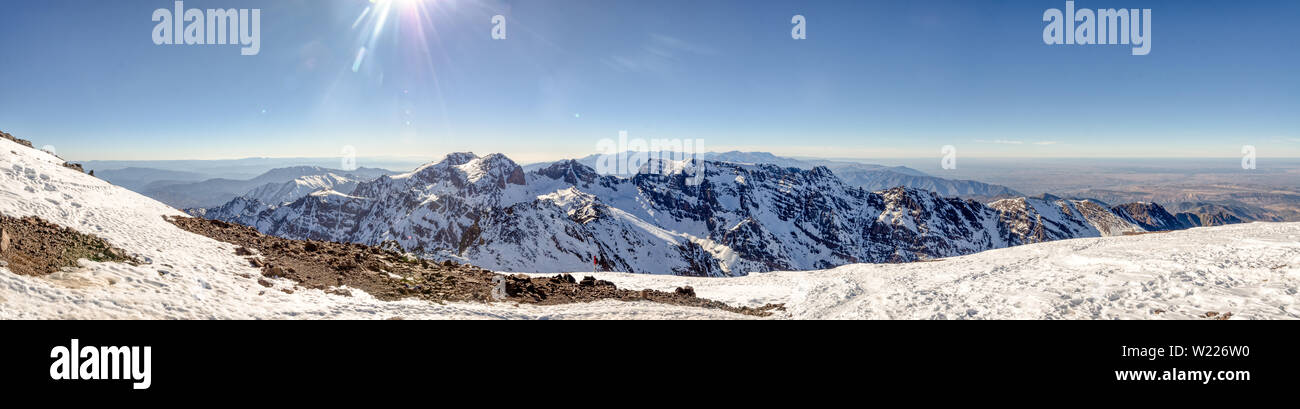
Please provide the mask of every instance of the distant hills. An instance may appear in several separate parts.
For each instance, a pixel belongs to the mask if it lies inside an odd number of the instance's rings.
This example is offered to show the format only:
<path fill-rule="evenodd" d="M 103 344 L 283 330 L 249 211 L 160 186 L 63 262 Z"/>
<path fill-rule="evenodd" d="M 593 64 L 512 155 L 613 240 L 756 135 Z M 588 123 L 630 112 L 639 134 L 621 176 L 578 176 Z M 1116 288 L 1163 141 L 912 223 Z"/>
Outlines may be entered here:
<path fill-rule="evenodd" d="M 284 184 L 301 185 L 310 192 L 322 188 L 346 185 L 394 173 L 385 169 L 361 168 L 351 171 L 345 171 L 314 166 L 296 166 L 274 169 L 250 179 L 242 180 L 221 178 L 197 180 L 198 173 L 142 168 L 130 168 L 118 170 L 106 170 L 96 174 L 104 179 L 179 209 L 190 208 L 202 208 L 219 206 L 235 198 L 260 188 L 264 192 L 285 189 Z M 315 178 L 315 183 L 305 180 L 301 178 Z"/>

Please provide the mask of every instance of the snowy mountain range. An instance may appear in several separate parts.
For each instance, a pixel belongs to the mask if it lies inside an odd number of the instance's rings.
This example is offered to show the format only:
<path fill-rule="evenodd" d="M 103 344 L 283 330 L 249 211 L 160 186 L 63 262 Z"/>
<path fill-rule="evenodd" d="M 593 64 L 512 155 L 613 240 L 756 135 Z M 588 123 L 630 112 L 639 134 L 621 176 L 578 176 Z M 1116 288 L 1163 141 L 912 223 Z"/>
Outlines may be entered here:
<path fill-rule="evenodd" d="M 223 204 L 237 197 L 247 195 L 253 190 L 261 190 L 255 196 L 260 199 L 277 200 L 276 192 L 284 191 L 282 197 L 292 197 L 296 185 L 308 190 L 304 194 L 323 188 L 338 186 L 343 189 L 349 189 L 357 182 L 393 173 L 384 169 L 362 168 L 348 171 L 312 166 L 292 166 L 270 170 L 251 179 L 242 180 L 238 179 L 216 178 L 196 181 L 180 179 L 187 174 L 154 169 L 134 168 L 101 171 L 99 176 L 110 182 L 123 186 L 180 209 L 213 207 Z M 152 180 L 160 177 L 176 177 L 177 179 Z M 195 174 L 188 174 L 192 178 Z"/>
<path fill-rule="evenodd" d="M 959 180 L 936 177 L 906 166 L 887 166 L 854 162 L 813 159 L 798 159 L 779 156 L 766 152 L 751 152 L 730 151 L 726 152 L 708 152 L 697 155 L 698 160 L 771 165 L 809 170 L 819 166 L 828 168 L 848 185 L 875 191 L 901 186 L 916 189 L 933 191 L 945 197 L 959 196 L 969 198 L 998 198 L 1022 195 L 1008 187 L 969 180 Z M 602 155 L 594 154 L 575 160 L 585 166 L 595 169 Z M 524 165 L 524 171 L 531 171 L 550 166 L 551 162 Z M 627 177 L 633 176 L 637 169 L 632 168 L 622 172 L 609 172 L 604 174 Z M 685 158 L 683 154 L 668 152 L 654 152 L 664 158 Z"/>
<path fill-rule="evenodd" d="M 683 163 L 646 162 L 642 172 L 628 178 L 601 174 L 576 160 L 557 162 L 528 171 L 500 153 L 482 157 L 469 153 L 456 153 L 407 173 L 358 183 L 352 190 L 333 189 L 317 191 L 280 205 L 270 205 L 255 195 L 246 195 L 207 212 L 205 217 L 249 225 L 264 233 L 283 237 L 394 246 L 435 259 L 453 259 L 500 271 L 553 272 L 588 269 L 697 276 L 734 276 L 767 271 L 821 269 L 859 262 L 882 263 L 930 260 L 1025 244 L 1083 237 L 1110 236 L 1179 228 L 1157 204 L 1110 206 L 1103 203 L 1046 196 L 1003 199 L 987 204 L 904 187 L 875 191 L 849 185 L 824 166 L 802 169 L 763 164 L 710 161 L 690 162 L 705 170 L 700 180 L 685 171 L 651 172 L 647 169 L 681 169 Z"/>
<path fill-rule="evenodd" d="M 738 306 L 785 305 L 785 310 L 771 318 L 818 319 L 1200 319 L 1232 312 L 1232 319 L 1300 319 L 1300 223 L 1249 223 L 1156 234 L 1080 239 L 1031 244 L 920 263 L 852 264 L 826 270 L 774 272 L 724 279 L 605 272 L 584 273 L 620 286 L 667 291 L 690 285 L 700 296 Z M 265 278 L 272 287 L 260 283 L 262 271 L 237 254 L 236 246 L 185 231 L 162 219 L 183 214 L 162 203 L 67 167 L 53 156 L 0 137 L 0 214 L 11 218 L 34 217 L 101 238 L 142 261 L 138 264 L 81 260 L 80 266 L 44 276 L 17 275 L 0 262 L 0 319 L 241 319 L 404 318 L 619 319 L 754 318 L 717 310 L 639 301 L 604 301 L 556 305 L 454 302 L 442 304 L 414 300 L 382 301 L 354 289 L 351 296 L 296 286 L 284 279 Z M 583 202 L 581 189 L 600 192 L 606 180 L 577 166 L 555 165 L 545 174 L 520 174 L 513 172 L 480 172 L 506 163 L 499 158 L 475 158 L 464 156 L 442 166 L 434 164 L 410 174 L 375 180 L 373 188 L 418 187 L 440 171 L 470 177 L 422 187 L 430 189 L 483 189 L 508 193 L 534 182 L 558 187 L 549 197 L 515 203 Z M 1005 201 L 998 206 L 1027 213 L 1013 219 L 1029 224 L 1054 214 L 1049 197 Z M 608 218 L 623 214 L 616 208 L 600 207 L 603 212 L 550 211 L 566 218 Z M 1068 201 L 1090 221 L 1105 214 L 1097 203 Z M 762 166 L 740 166 L 711 172 L 710 183 L 732 169 L 746 169 L 753 180 L 768 172 Z M 781 181 L 819 180 L 819 175 L 785 175 Z M 319 203 L 345 197 L 332 192 L 313 196 Z M 745 200 L 759 200 L 767 188 L 754 188 Z M 1045 235 L 1061 229 L 1059 224 L 1040 224 Z M 491 196 L 506 202 L 517 200 L 508 195 Z M 1107 221 L 1125 227 L 1120 218 Z"/>
<path fill-rule="evenodd" d="M 341 175 L 332 170 L 316 168 L 314 171 L 284 182 L 273 182 L 255 187 L 221 206 L 210 208 L 191 208 L 184 210 L 192 215 L 214 219 L 243 223 L 258 212 L 283 205 L 320 191 L 352 191 L 361 181 L 374 179 L 370 177 L 347 174 Z M 270 173 L 278 172 L 278 168 Z"/>

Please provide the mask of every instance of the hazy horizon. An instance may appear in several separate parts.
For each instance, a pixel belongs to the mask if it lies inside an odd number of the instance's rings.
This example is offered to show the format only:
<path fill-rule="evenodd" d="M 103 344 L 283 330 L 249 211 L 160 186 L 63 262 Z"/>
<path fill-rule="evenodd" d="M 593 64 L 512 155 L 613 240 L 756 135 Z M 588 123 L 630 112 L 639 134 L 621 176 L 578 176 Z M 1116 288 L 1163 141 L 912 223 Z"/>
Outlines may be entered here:
<path fill-rule="evenodd" d="M 960 159 L 980 162 L 995 161 L 1013 161 L 1023 163 L 1031 163 L 1043 161 L 1129 161 L 1137 160 L 1172 161 L 1222 160 L 1239 161 L 1240 156 L 1193 156 L 1173 157 L 1151 156 L 1109 156 L 1099 157 L 1077 156 L 1043 156 L 1025 157 L 1003 156 L 964 156 Z M 207 158 L 114 159 L 78 158 L 65 156 L 61 152 L 59 156 L 71 162 L 96 162 L 100 163 L 131 162 L 205 162 L 259 160 L 289 160 L 338 161 L 340 156 L 254 156 Z M 752 153 L 768 153 L 778 157 L 800 160 L 871 163 L 878 161 L 933 161 L 938 165 L 940 161 L 937 156 L 863 157 L 812 156 L 790 155 L 766 151 L 741 151 L 737 150 L 721 151 L 711 150 L 706 153 L 724 153 L 729 152 Z M 357 160 L 409 161 L 426 163 L 439 161 L 449 154 L 466 152 L 481 156 L 496 154 L 503 154 L 514 160 L 514 156 L 504 152 L 448 151 L 429 155 L 402 155 L 358 156 Z M 515 161 L 521 165 L 544 163 L 581 158 L 601 154 L 595 151 L 579 155 L 559 156 L 549 159 L 526 161 Z M 1261 155 L 1257 158 L 1300 161 L 1300 156 L 1267 156 Z"/>

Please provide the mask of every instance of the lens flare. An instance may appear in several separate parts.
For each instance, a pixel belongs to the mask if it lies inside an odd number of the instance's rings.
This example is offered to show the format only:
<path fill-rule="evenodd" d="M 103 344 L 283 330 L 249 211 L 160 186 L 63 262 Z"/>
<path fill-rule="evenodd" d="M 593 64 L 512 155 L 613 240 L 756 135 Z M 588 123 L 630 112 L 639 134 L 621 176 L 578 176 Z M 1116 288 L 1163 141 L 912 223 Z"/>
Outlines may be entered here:
<path fill-rule="evenodd" d="M 359 33 L 357 56 L 353 63 L 353 72 L 360 71 L 369 59 L 373 59 L 378 53 L 377 44 L 387 31 L 396 29 L 402 35 L 397 38 L 397 43 L 404 53 L 428 54 L 427 41 L 423 38 L 428 33 L 424 28 L 432 26 L 429 5 L 433 1 L 421 0 L 369 0 L 370 5 L 365 7 L 351 25 L 351 29 Z M 397 22 L 390 24 L 390 20 Z"/>
<path fill-rule="evenodd" d="M 443 126 L 450 128 L 446 105 L 438 77 L 439 65 L 447 65 L 451 63 L 441 43 L 437 29 L 434 24 L 436 13 L 441 24 L 451 24 L 453 20 L 446 11 L 457 7 L 456 0 L 368 0 L 359 5 L 353 4 L 354 10 L 361 9 L 349 28 L 356 36 L 354 54 L 343 72 L 362 76 L 386 90 L 401 89 L 401 93 L 394 96 L 405 113 L 397 114 L 398 124 L 415 130 L 417 124 L 411 118 L 419 119 L 421 115 L 410 114 L 410 110 L 425 111 L 420 106 L 427 102 L 435 104 L 429 108 L 441 112 Z"/>

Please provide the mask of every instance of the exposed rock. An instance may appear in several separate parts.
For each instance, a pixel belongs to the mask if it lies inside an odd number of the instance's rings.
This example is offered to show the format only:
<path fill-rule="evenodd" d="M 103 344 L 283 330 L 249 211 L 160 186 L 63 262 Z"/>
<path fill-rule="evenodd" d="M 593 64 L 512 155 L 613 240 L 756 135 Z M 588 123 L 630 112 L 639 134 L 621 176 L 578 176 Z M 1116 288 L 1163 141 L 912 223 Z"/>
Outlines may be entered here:
<path fill-rule="evenodd" d="M 263 235 L 251 228 L 215 221 L 183 217 L 173 217 L 166 219 L 185 230 L 256 251 L 266 259 L 262 274 L 267 277 L 279 277 L 295 281 L 301 288 L 321 290 L 331 294 L 351 296 L 351 288 L 362 290 L 381 300 L 419 299 L 437 302 L 496 302 L 501 301 L 549 305 L 602 300 L 647 301 L 678 305 L 718 309 L 754 316 L 766 316 L 784 307 L 772 304 L 761 307 L 735 307 L 716 301 L 696 297 L 693 290 L 678 289 L 674 292 L 620 289 L 611 282 L 588 276 L 579 282 L 570 274 L 534 278 L 520 274 L 507 276 L 472 266 L 452 262 L 434 263 L 408 257 L 404 254 L 364 245 L 318 241 L 310 243 Z M 270 288 L 271 281 L 258 277 L 259 284 Z M 314 246 L 314 251 L 307 251 L 307 243 Z M 294 290 L 282 288 L 288 294 Z"/>
<path fill-rule="evenodd" d="M 24 146 L 30 148 L 34 148 L 31 142 L 27 140 L 17 138 L 6 132 L 0 131 L 0 138 L 7 139 Z"/>
<path fill-rule="evenodd" d="M 79 266 L 79 260 L 84 259 L 99 262 L 125 262 L 139 265 L 139 261 L 98 237 L 82 233 L 33 217 L 27 217 L 20 219 L 0 215 L 0 256 L 8 263 L 7 267 L 14 273 L 22 275 L 44 275 L 58 272 L 65 268 Z"/>
<path fill-rule="evenodd" d="M 1215 311 L 1208 311 L 1202 317 L 1215 320 L 1228 320 L 1234 315 L 1230 312 L 1226 312 L 1221 314 Z"/>
<path fill-rule="evenodd" d="M 1171 214 L 1159 204 L 1143 202 L 1136 202 L 1116 206 L 1111 209 L 1121 217 L 1133 222 L 1147 231 L 1166 231 L 1186 228 L 1178 218 Z"/>
<path fill-rule="evenodd" d="M 281 277 L 285 275 L 285 270 L 278 266 L 268 264 L 263 268 L 262 273 L 264 276 L 273 277 Z"/>
<path fill-rule="evenodd" d="M 1194 227 L 1215 226 L 1242 223 L 1245 222 L 1232 215 L 1223 213 L 1207 214 L 1200 214 L 1185 212 L 1181 212 L 1174 215 L 1179 221 L 1179 222 L 1188 227 Z"/>

